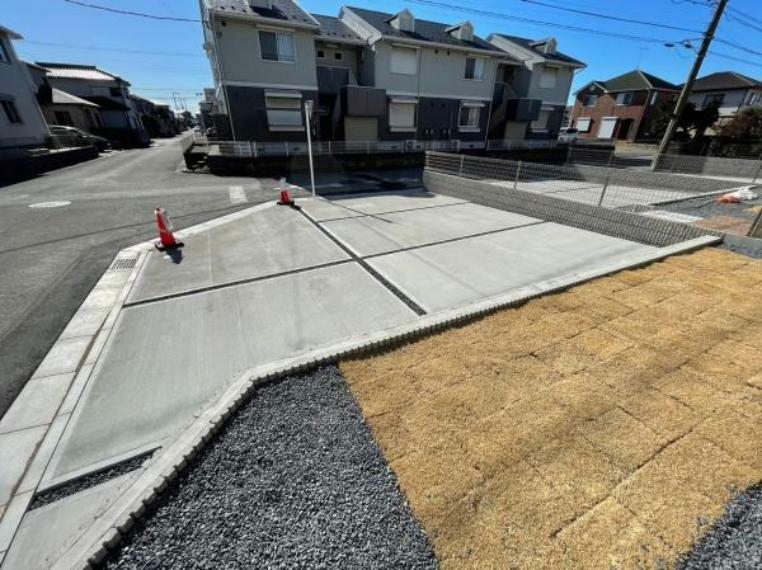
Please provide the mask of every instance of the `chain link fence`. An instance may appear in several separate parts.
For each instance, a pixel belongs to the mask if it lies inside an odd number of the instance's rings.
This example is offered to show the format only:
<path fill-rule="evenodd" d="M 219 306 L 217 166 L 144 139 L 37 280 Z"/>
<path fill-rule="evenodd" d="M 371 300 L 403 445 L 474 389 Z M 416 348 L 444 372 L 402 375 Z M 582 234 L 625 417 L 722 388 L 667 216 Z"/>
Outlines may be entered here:
<path fill-rule="evenodd" d="M 605 167 L 583 164 L 556 165 L 522 161 L 507 160 L 448 153 L 427 152 L 426 167 L 432 170 L 484 181 L 495 186 L 555 197 L 561 199 L 596 206 L 640 212 L 659 205 L 705 195 L 710 196 L 739 185 L 734 181 L 698 178 L 646 171 Z"/>

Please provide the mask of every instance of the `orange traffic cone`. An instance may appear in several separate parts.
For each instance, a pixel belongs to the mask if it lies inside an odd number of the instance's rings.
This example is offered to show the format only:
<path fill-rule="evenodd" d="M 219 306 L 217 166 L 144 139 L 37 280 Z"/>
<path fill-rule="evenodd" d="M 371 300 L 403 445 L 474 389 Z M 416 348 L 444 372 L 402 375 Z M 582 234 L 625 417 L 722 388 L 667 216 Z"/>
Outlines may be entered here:
<path fill-rule="evenodd" d="M 288 205 L 290 206 L 294 204 L 294 203 L 289 191 L 285 189 L 282 189 L 280 193 L 280 200 L 278 203 L 281 205 Z"/>
<path fill-rule="evenodd" d="M 174 248 L 183 247 L 183 243 L 176 240 L 171 230 L 171 225 L 163 208 L 157 207 L 154 212 L 156 220 L 159 237 L 159 241 L 153 242 L 156 248 L 161 251 Z"/>

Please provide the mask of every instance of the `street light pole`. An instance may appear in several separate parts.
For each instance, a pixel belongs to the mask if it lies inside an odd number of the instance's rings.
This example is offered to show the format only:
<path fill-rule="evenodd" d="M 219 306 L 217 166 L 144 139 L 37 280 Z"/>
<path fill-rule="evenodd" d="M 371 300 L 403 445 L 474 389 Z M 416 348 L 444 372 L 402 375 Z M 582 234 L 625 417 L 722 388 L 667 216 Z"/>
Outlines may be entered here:
<path fill-rule="evenodd" d="M 313 156 L 311 142 L 311 124 L 310 119 L 313 105 L 313 101 L 308 99 L 304 103 L 304 107 L 306 119 L 306 128 L 308 148 L 309 163 L 311 183 L 312 199 L 316 197 L 314 177 Z"/>
<path fill-rule="evenodd" d="M 656 155 L 653 161 L 651 168 L 655 170 L 658 165 L 661 155 L 666 153 L 670 142 L 673 136 L 696 78 L 699 72 L 716 30 L 728 0 L 719 0 L 717 7 L 705 34 L 702 43 L 690 72 L 677 101 L 669 123 L 661 141 Z"/>

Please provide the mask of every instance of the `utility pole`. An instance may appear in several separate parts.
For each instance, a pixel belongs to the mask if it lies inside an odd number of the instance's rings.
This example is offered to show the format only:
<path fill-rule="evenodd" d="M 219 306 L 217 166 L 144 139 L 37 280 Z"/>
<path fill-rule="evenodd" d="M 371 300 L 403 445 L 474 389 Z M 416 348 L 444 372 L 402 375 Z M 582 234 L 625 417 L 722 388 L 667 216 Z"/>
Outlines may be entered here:
<path fill-rule="evenodd" d="M 670 142 L 677 127 L 677 124 L 686 104 L 696 78 L 699 72 L 723 13 L 728 0 L 719 0 L 717 7 L 705 34 L 702 43 L 690 72 L 677 101 L 671 119 L 660 143 L 657 154 L 652 164 L 652 169 L 656 168 L 658 164 L 660 156 L 666 153 Z"/>

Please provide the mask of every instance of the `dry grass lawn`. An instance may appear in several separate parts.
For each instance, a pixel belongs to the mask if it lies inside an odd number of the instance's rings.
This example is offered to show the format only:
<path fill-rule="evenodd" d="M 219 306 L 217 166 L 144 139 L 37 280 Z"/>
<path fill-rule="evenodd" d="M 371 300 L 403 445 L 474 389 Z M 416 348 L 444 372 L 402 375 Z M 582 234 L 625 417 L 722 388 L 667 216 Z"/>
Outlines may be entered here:
<path fill-rule="evenodd" d="M 734 492 L 762 480 L 762 262 L 719 250 L 707 249 L 577 286 L 375 357 L 342 362 L 342 369 L 408 499 L 430 537 L 443 568 L 670 568 L 721 513 Z"/>

